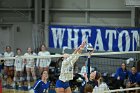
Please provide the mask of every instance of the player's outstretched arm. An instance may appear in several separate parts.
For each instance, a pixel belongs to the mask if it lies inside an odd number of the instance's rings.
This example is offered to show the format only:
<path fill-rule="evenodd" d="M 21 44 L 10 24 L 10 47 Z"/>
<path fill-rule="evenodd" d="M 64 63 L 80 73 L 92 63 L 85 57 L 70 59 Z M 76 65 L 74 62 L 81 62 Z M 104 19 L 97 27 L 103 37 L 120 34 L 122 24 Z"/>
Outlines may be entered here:
<path fill-rule="evenodd" d="M 86 41 L 83 41 L 81 45 L 72 53 L 74 54 L 81 53 L 83 49 L 86 45 Z"/>

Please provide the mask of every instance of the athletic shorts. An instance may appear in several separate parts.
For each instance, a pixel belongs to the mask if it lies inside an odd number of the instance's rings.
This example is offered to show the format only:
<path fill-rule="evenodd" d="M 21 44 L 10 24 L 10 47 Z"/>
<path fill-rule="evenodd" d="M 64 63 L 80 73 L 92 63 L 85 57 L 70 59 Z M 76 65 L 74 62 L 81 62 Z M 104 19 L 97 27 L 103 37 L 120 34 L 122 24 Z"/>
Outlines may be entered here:
<path fill-rule="evenodd" d="M 67 82 L 60 81 L 62 80 L 57 80 L 56 84 L 56 88 L 61 88 L 68 89 L 66 88 L 70 87 L 68 80 Z"/>
<path fill-rule="evenodd" d="M 46 60 L 46 62 L 42 61 L 40 61 L 39 67 L 49 67 L 49 66 L 51 62 L 47 62 Z"/>
<path fill-rule="evenodd" d="M 15 71 L 23 71 L 25 69 L 22 67 L 15 67 Z"/>
<path fill-rule="evenodd" d="M 6 66 L 4 67 L 13 68 L 14 70 L 14 65 L 12 66 Z"/>

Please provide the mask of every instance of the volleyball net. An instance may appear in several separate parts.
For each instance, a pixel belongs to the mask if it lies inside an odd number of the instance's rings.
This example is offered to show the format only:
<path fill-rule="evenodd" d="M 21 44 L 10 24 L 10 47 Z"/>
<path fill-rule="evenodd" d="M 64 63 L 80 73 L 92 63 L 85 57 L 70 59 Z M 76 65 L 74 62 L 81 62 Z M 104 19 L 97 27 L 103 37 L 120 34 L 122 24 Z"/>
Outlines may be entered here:
<path fill-rule="evenodd" d="M 136 66 L 137 67 L 139 63 L 140 57 L 140 51 L 135 51 L 119 52 L 98 52 L 94 51 L 96 52 L 91 55 L 91 62 L 90 66 L 95 70 L 97 70 L 102 73 L 103 77 L 105 78 L 105 82 L 106 82 L 108 86 L 109 84 L 109 90 L 105 90 L 104 93 L 109 93 L 118 92 L 134 90 L 140 90 L 140 87 L 132 88 L 122 89 L 118 89 L 114 90 L 111 86 L 111 83 L 113 83 L 111 80 L 113 75 L 116 71 L 117 68 L 120 67 L 121 63 L 126 63 L 128 69 L 129 71 L 132 66 Z M 52 60 L 52 61 L 49 68 L 52 70 L 50 71 L 55 71 L 56 67 L 51 64 L 57 64 L 55 63 L 59 60 L 58 59 L 63 57 L 63 55 L 61 54 L 57 55 L 53 54 L 55 55 L 39 56 L 28 56 L 12 57 L 5 57 L 1 56 L 0 58 L 1 62 L 3 60 L 8 60 L 13 59 L 13 60 L 21 58 L 19 59 L 25 59 L 29 58 L 36 59 L 40 59 L 51 58 Z M 79 58 L 76 63 L 75 66 L 75 71 L 76 73 L 80 73 L 80 71 L 83 65 L 85 65 L 85 64 L 87 60 L 87 55 L 88 57 L 89 53 L 83 53 L 81 54 L 70 54 L 68 55 L 75 56 L 79 56 Z M 100 93 L 99 91 L 96 93 Z M 60 64 L 59 66 L 61 66 Z"/>

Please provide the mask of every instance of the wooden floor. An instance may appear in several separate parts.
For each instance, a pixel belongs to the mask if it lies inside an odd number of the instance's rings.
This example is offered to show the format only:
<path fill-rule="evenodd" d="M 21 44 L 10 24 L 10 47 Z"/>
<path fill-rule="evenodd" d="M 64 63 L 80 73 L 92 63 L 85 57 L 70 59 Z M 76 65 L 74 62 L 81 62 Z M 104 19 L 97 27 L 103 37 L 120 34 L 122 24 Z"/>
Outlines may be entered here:
<path fill-rule="evenodd" d="M 11 89 L 7 89 L 3 88 L 2 91 L 2 93 L 35 93 L 32 91 L 27 91 L 19 90 Z M 50 90 L 49 93 L 57 93 L 53 90 Z"/>
<path fill-rule="evenodd" d="M 32 93 L 28 91 L 17 90 L 13 89 L 4 89 L 3 87 L 2 92 L 3 93 Z"/>
<path fill-rule="evenodd" d="M 12 89 L 5 88 L 2 88 L 2 93 L 35 93 L 30 91 L 24 90 L 26 91 L 22 90 Z M 33 86 L 34 82 L 31 82 L 31 86 Z M 27 82 L 24 82 L 26 86 L 27 86 Z"/>

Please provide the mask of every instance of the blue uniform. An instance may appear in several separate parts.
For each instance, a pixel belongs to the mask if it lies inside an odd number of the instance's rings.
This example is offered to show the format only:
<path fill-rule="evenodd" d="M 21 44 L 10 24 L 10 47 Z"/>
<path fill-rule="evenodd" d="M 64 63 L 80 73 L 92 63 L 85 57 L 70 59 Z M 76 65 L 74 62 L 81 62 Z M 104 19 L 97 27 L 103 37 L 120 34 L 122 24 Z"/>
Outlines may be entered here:
<path fill-rule="evenodd" d="M 67 82 L 60 81 L 62 80 L 57 80 L 56 84 L 56 88 L 62 88 L 66 89 L 66 88 L 70 87 L 68 80 Z"/>
<path fill-rule="evenodd" d="M 50 84 L 49 80 L 46 84 L 41 80 L 38 80 L 35 84 L 33 88 L 34 89 L 34 93 L 46 93 L 46 92 L 48 89 L 50 85 Z"/>
<path fill-rule="evenodd" d="M 128 75 L 128 71 L 126 70 L 122 71 L 124 70 L 122 68 L 118 68 L 115 75 L 116 80 L 119 75 L 120 79 L 121 80 L 125 80 L 126 79 Z"/>
<path fill-rule="evenodd" d="M 125 69 L 124 71 L 121 67 L 119 68 L 118 68 L 115 74 L 114 78 L 116 79 L 113 85 L 114 89 L 119 89 L 121 87 L 125 88 L 126 87 L 124 83 L 124 80 L 127 79 L 129 72 Z M 116 78 L 120 77 L 120 79 L 119 80 Z"/>
<path fill-rule="evenodd" d="M 132 83 L 136 83 L 137 81 L 137 77 L 138 73 L 132 74 L 132 72 L 130 72 L 129 77 L 129 81 Z"/>
<path fill-rule="evenodd" d="M 140 72 L 137 73 L 136 81 L 140 86 Z"/>

